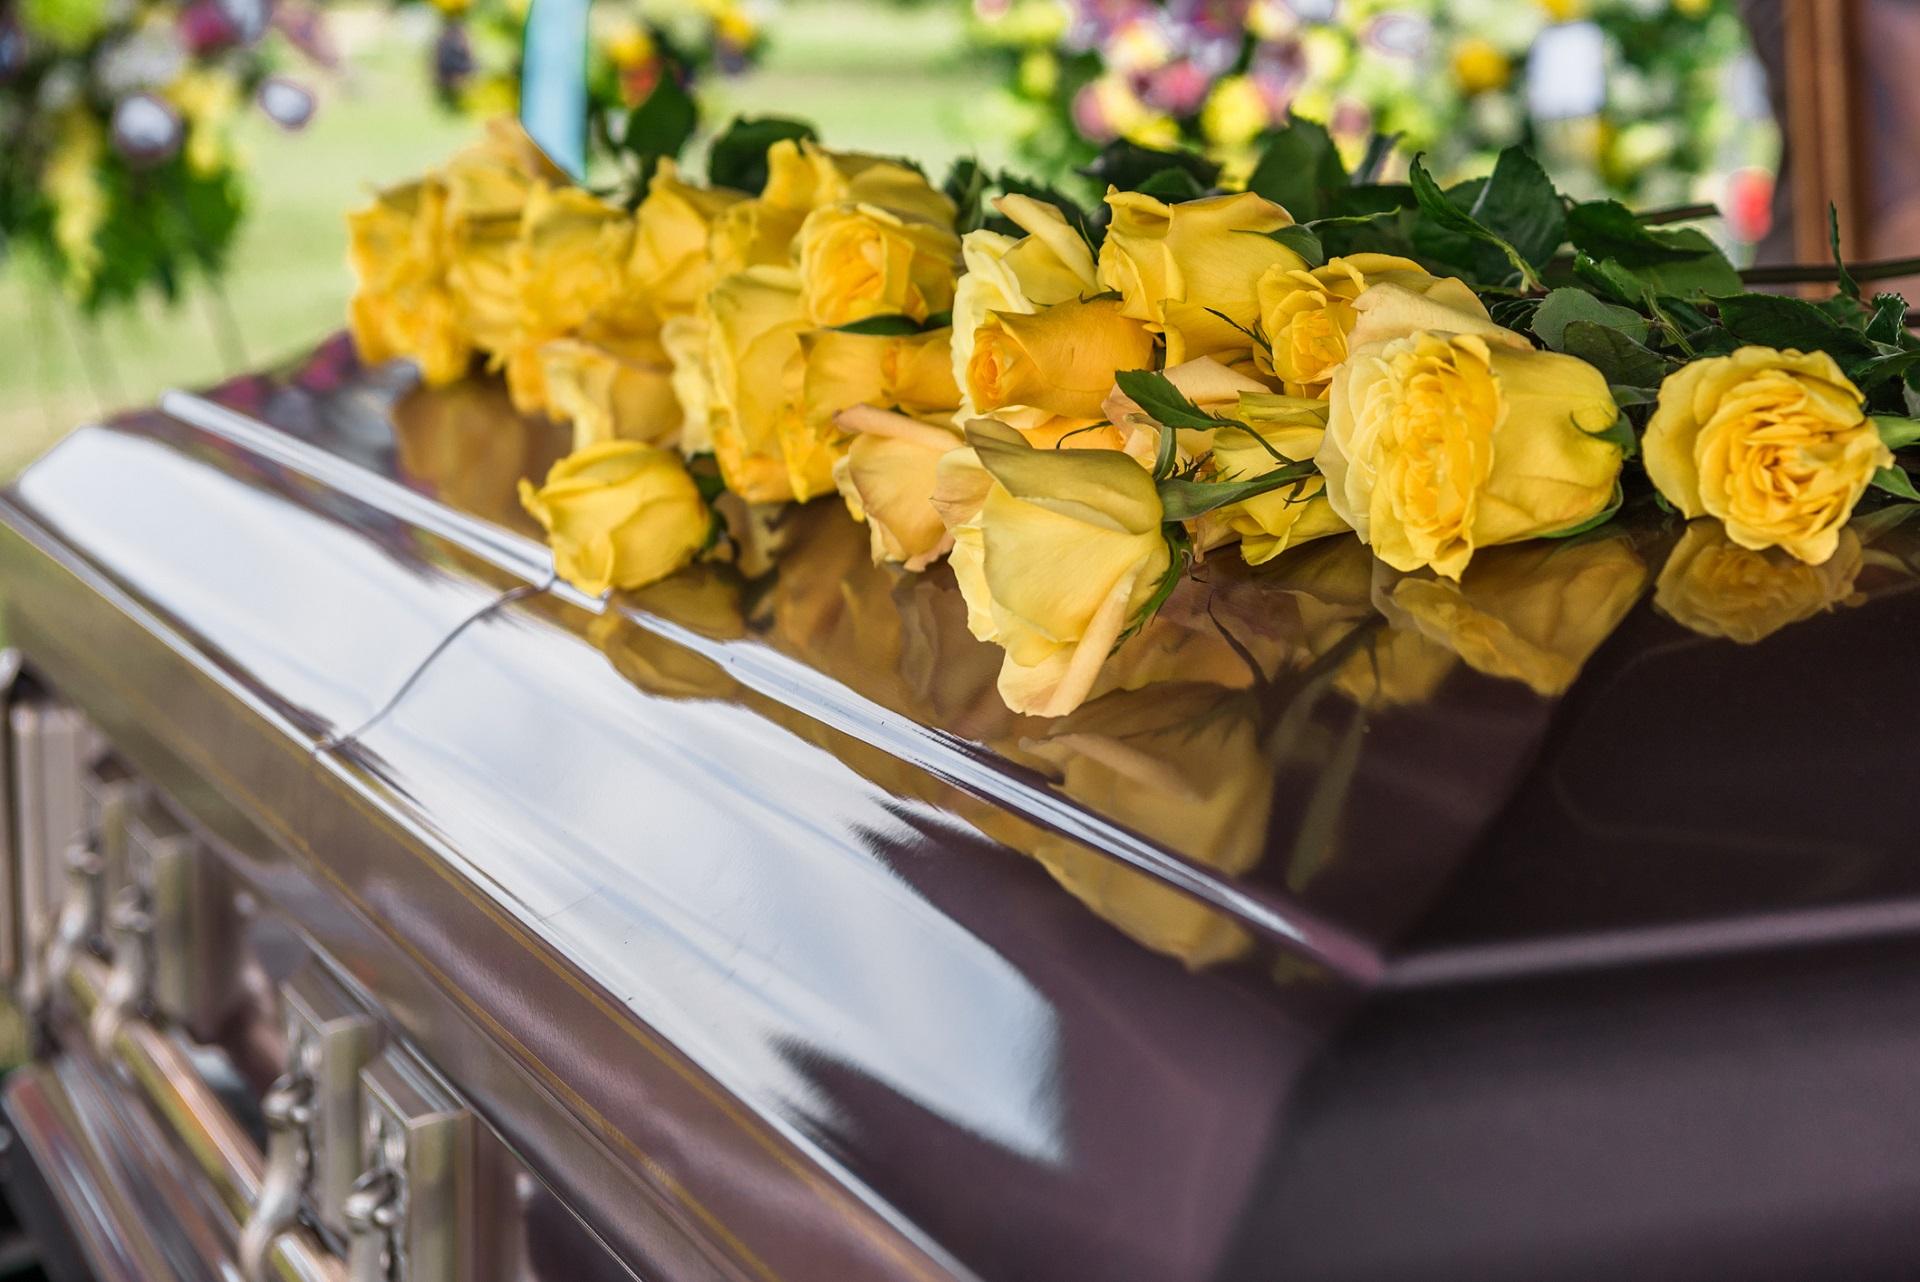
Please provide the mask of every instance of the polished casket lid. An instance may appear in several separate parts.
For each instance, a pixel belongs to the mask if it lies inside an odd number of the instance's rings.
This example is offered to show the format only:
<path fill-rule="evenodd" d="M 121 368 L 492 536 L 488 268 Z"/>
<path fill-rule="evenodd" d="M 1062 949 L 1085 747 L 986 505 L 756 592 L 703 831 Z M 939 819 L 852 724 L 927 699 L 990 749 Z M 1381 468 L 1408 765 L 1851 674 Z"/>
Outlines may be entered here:
<path fill-rule="evenodd" d="M 219 683 L 445 871 L 444 894 L 383 899 L 380 927 L 445 970 L 466 1001 L 738 1276 L 1136 1279 L 1873 1276 L 1920 1252 L 1918 1100 L 1920 870 L 1903 801 L 1915 697 L 1905 666 L 1920 628 L 1920 524 L 1886 512 L 1856 522 L 1835 562 L 1818 570 L 1754 554 L 1651 510 L 1579 539 L 1483 551 L 1460 586 L 1385 571 L 1351 538 L 1308 545 L 1254 570 L 1221 551 L 1113 661 L 1099 697 L 1056 721 L 1012 716 L 993 690 L 1000 652 L 972 639 L 949 571 L 914 576 L 870 564 L 865 532 L 829 501 L 771 518 L 764 548 L 601 602 L 558 583 L 513 490 L 566 450 L 565 430 L 515 415 L 491 382 L 425 391 L 401 369 L 363 370 L 340 339 L 289 368 L 74 432 L 6 492 L 8 630 L 29 652 L 71 650 L 76 674 L 110 668 L 62 627 L 54 564 Z M 510 957 L 466 954 L 441 900 L 471 904 L 545 956 L 627 1039 L 586 1037 Z M 638 1267 L 651 1248 L 596 1222 Z"/>

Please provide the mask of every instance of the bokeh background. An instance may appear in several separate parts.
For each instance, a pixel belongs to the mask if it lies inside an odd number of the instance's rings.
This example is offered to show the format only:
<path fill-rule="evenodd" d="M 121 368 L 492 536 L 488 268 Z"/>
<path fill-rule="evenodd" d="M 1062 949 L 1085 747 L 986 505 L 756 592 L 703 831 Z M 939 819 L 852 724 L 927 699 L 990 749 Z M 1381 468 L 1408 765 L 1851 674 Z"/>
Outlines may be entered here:
<path fill-rule="evenodd" d="M 696 94 L 709 127 L 740 114 L 792 115 L 814 121 L 828 145 L 911 156 L 936 176 L 962 155 L 1063 183 L 1109 138 L 1207 151 L 1232 174 L 1252 156 L 1259 133 L 1293 110 L 1325 121 L 1355 163 L 1378 134 L 1399 136 L 1399 160 L 1418 148 L 1447 177 L 1483 172 L 1501 145 L 1529 142 L 1570 194 L 1612 194 L 1643 208 L 1710 201 L 1724 212 L 1708 226 L 1739 257 L 1766 233 L 1779 147 L 1764 77 L 1732 0 L 774 0 L 651 0 L 640 18 L 601 0 L 596 54 L 613 110 L 645 96 L 659 67 L 661 6 L 694 6 L 704 23 Z M 475 134 L 478 117 L 512 107 L 511 48 L 518 0 L 407 0 L 303 9 L 300 48 L 269 51 L 275 78 L 307 94 L 298 128 L 235 95 L 218 124 L 244 210 L 219 280 L 187 272 L 171 301 L 149 288 L 115 304 L 90 308 L 65 267 L 18 238 L 0 248 L 0 475 L 10 474 L 75 421 L 290 356 L 340 325 L 348 292 L 343 214 L 375 187 L 419 173 Z M 60 154 L 34 110 L 52 90 L 40 82 L 22 106 L 4 94 L 11 50 L 38 27 L 74 19 L 73 6 L 142 0 L 0 0 L 0 179 L 43 181 L 28 153 Z M 107 224 L 139 217 L 138 206 L 113 210 Z"/>

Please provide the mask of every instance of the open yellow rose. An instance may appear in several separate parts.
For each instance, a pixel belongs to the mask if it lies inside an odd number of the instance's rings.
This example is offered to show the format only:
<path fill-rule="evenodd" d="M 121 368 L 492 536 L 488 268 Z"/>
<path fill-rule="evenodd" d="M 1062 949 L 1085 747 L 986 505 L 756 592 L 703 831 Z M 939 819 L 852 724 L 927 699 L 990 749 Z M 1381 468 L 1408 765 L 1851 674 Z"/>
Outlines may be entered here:
<path fill-rule="evenodd" d="M 661 444 L 673 444 L 684 418 L 673 391 L 671 362 L 658 339 L 652 336 L 623 340 L 558 339 L 539 349 L 547 400 L 552 416 L 573 426 L 575 451 L 596 443 L 619 439 Z"/>
<path fill-rule="evenodd" d="M 463 322 L 475 347 L 490 353 L 509 347 L 519 321 L 519 294 L 513 261 L 525 206 L 536 187 L 549 189 L 566 183 L 564 178 L 514 120 L 490 121 L 484 141 L 460 151 L 441 174 L 447 191 L 445 239 L 449 258 L 448 282 L 460 305 Z"/>
<path fill-rule="evenodd" d="M 473 354 L 458 298 L 448 284 L 445 232 L 446 189 L 436 180 L 426 180 L 381 191 L 369 207 L 350 213 L 348 258 L 357 282 L 349 307 L 349 327 L 362 359 L 372 365 L 406 356 L 418 361 L 424 381 L 433 386 L 448 384 L 465 374 Z"/>
<path fill-rule="evenodd" d="M 754 265 L 786 266 L 793 261 L 793 243 L 807 216 L 817 209 L 843 204 L 868 205 L 928 226 L 952 228 L 955 216 L 954 204 L 916 171 L 895 161 L 859 153 L 832 152 L 809 141 L 781 140 L 768 149 L 769 178 L 759 196 L 730 206 L 715 217 L 711 246 L 716 275 L 728 275 Z"/>
<path fill-rule="evenodd" d="M 671 574 L 691 561 L 708 540 L 712 516 L 677 454 L 636 442 L 609 441 L 587 447 L 557 462 L 538 489 L 525 479 L 520 482 L 521 503 L 548 532 L 557 574 L 581 590 L 596 594 L 611 588 L 638 588 Z"/>
<path fill-rule="evenodd" d="M 1253 327 L 1260 321 L 1258 282 L 1269 269 L 1303 270 L 1307 265 L 1300 255 L 1264 235 L 1294 221 L 1284 208 L 1251 192 L 1219 196 L 1169 205 L 1145 194 L 1110 191 L 1106 198 L 1113 217 L 1099 257 L 1098 277 L 1102 287 L 1122 293 L 1125 314 L 1165 334 L 1169 366 L 1202 356 L 1251 351 Z"/>
<path fill-rule="evenodd" d="M 494 365 L 503 368 L 515 406 L 527 414 L 550 409 L 539 349 L 552 340 L 573 334 L 594 317 L 622 312 L 626 262 L 631 250 L 634 222 L 624 211 L 577 187 L 536 187 L 529 197 L 512 257 L 512 279 L 519 310 L 514 331 L 504 346 L 494 351 Z"/>
<path fill-rule="evenodd" d="M 804 500 L 832 491 L 833 441 L 819 437 L 806 421 L 803 405 L 805 362 L 800 336 L 808 329 L 797 274 L 790 269 L 758 267 L 719 280 L 709 297 L 708 367 L 710 372 L 710 421 L 713 447 L 729 489 L 750 503 Z"/>
<path fill-rule="evenodd" d="M 874 563 L 895 562 L 912 571 L 921 571 L 948 551 L 953 540 L 932 500 L 940 459 L 963 444 L 958 434 L 950 428 L 864 404 L 841 411 L 837 418 L 839 428 L 852 436 L 846 451 L 833 467 L 834 480 L 851 514 L 868 525 Z"/>
<path fill-rule="evenodd" d="M 972 355 L 965 372 L 968 399 L 975 406 L 1029 432 L 1051 419 L 1071 420 L 1070 428 L 1100 421 L 1117 371 L 1152 367 L 1155 341 L 1145 325 L 1124 315 L 1120 299 L 1100 298 L 1084 301 L 1077 298 L 1025 314 L 1014 312 L 990 314 L 975 332 Z"/>
<path fill-rule="evenodd" d="M 708 244 L 713 223 L 728 209 L 748 198 L 744 194 L 727 189 L 703 187 L 683 180 L 671 158 L 662 160 L 649 182 L 648 193 L 635 212 L 635 234 L 629 272 L 634 287 L 649 298 L 655 310 L 662 318 L 693 313 L 712 283 L 713 273 Z"/>
<path fill-rule="evenodd" d="M 1270 346 L 1270 358 L 1263 366 L 1281 379 L 1291 395 L 1324 397 L 1335 372 L 1349 354 L 1349 339 L 1360 316 L 1354 302 L 1373 286 L 1387 283 L 1420 295 L 1430 294 L 1452 307 L 1485 320 L 1487 313 L 1469 286 L 1454 278 L 1435 278 L 1410 259 L 1381 254 L 1366 253 L 1335 258 L 1313 271 L 1276 265 L 1262 274 L 1256 286 L 1263 332 Z"/>
<path fill-rule="evenodd" d="M 834 327 L 881 315 L 905 315 L 919 323 L 935 312 L 947 310 L 952 302 L 960 243 L 951 226 L 924 223 L 878 206 L 848 203 L 820 208 L 809 214 L 798 233 L 797 249 L 803 288 L 810 317 L 818 326 Z"/>
<path fill-rule="evenodd" d="M 1129 457 L 1116 451 L 1034 449 L 1014 428 L 980 419 L 968 427 L 969 451 L 957 451 L 940 462 L 942 487 L 983 491 L 977 511 L 953 528 L 952 562 L 975 637 L 1002 645 L 1006 653 L 997 687 L 1013 711 L 1048 716 L 1064 715 L 1087 698 L 1111 649 L 1132 619 L 1145 607 L 1170 565 L 1170 553 L 1161 529 L 1163 510 L 1152 477 Z M 962 470 L 978 473 L 971 485 L 948 475 Z"/>
<path fill-rule="evenodd" d="M 1356 350 L 1332 382 L 1328 430 L 1316 455 L 1331 506 L 1385 562 L 1403 571 L 1427 566 L 1457 580 L 1477 549 L 1569 530 L 1603 513 L 1615 500 L 1623 453 L 1599 434 L 1615 424 L 1619 412 L 1602 374 L 1571 356 L 1496 345 L 1483 336 L 1426 331 Z"/>
<path fill-rule="evenodd" d="M 818 432 L 841 411 L 860 404 L 900 410 L 911 415 L 950 415 L 960 398 L 952 377 L 950 354 L 951 330 L 943 328 L 917 334 L 894 336 L 863 335 L 830 330 L 816 330 L 801 336 L 805 356 L 804 401 L 807 420 Z"/>
<path fill-rule="evenodd" d="M 1277 490 L 1203 514 L 1194 525 L 1195 544 L 1202 552 L 1238 539 L 1244 561 L 1261 565 L 1300 543 L 1347 532 L 1349 527 L 1334 510 L 1325 493 L 1322 478 L 1306 478 L 1298 486 Z M 1213 480 L 1252 480 L 1284 466 L 1274 455 L 1291 460 L 1313 459 L 1324 438 L 1328 411 L 1325 402 L 1310 398 L 1251 393 L 1243 394 L 1231 416 L 1259 435 L 1264 447 L 1245 431 L 1229 428 L 1216 431 L 1211 458 Z"/>
<path fill-rule="evenodd" d="M 1683 626 L 1704 636 L 1726 638 L 1740 644 L 1754 644 L 1790 625 L 1855 601 L 1855 583 L 1865 561 L 1861 542 L 1850 528 L 1839 531 L 1835 552 L 1819 564 L 1807 564 L 1778 549 L 1750 549 L 1732 540 L 1722 523 L 1703 519 L 1690 523 L 1662 569 L 1655 590 L 1654 607 Z"/>
<path fill-rule="evenodd" d="M 1879 468 L 1892 466 L 1892 455 L 1865 414 L 1863 396 L 1829 355 L 1749 346 L 1727 356 L 1695 360 L 1664 380 L 1644 441 L 1646 468 L 1657 489 L 1688 518 L 1710 515 L 1723 522 L 1732 541 L 1752 550 L 1778 546 L 1806 564 L 1821 564 L 1835 553 L 1843 526 Z"/>

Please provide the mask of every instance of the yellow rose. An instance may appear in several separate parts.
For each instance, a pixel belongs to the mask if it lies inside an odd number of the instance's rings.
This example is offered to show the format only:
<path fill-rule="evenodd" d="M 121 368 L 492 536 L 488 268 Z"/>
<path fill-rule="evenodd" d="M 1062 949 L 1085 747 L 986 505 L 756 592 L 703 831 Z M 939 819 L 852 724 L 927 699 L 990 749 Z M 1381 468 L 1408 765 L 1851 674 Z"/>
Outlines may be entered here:
<path fill-rule="evenodd" d="M 697 186 L 681 179 L 672 159 L 662 159 L 649 183 L 648 192 L 636 211 L 633 252 L 629 270 L 634 287 L 649 298 L 657 314 L 663 317 L 691 314 L 712 284 L 713 273 L 709 250 L 711 228 L 724 212 L 747 198 L 742 192 Z"/>
<path fill-rule="evenodd" d="M 1322 478 L 1309 478 L 1295 487 L 1274 491 L 1203 514 L 1195 525 L 1195 545 L 1203 552 L 1238 538 L 1243 559 L 1249 564 L 1263 564 L 1295 545 L 1349 530 L 1327 499 Z M 1212 456 L 1213 480 L 1244 480 L 1257 478 L 1284 466 L 1274 455 L 1297 461 L 1314 457 L 1324 437 L 1328 411 L 1325 403 L 1314 399 L 1250 393 L 1241 396 L 1233 417 L 1259 435 L 1264 447 L 1236 428 L 1216 431 Z"/>
<path fill-rule="evenodd" d="M 548 404 L 554 418 L 573 424 L 575 451 L 589 445 L 619 439 L 670 445 L 680 429 L 683 413 L 673 393 L 671 363 L 657 338 L 597 342 L 570 338 L 551 341 L 539 349 Z"/>
<path fill-rule="evenodd" d="M 1328 431 L 1316 456 L 1333 509 L 1389 564 L 1402 571 L 1427 566 L 1457 580 L 1477 549 L 1568 530 L 1603 513 L 1616 498 L 1621 449 L 1596 435 L 1615 424 L 1619 412 L 1602 374 L 1574 357 L 1494 345 L 1484 336 L 1423 332 L 1357 350 L 1332 382 Z"/>
<path fill-rule="evenodd" d="M 475 347 L 488 352 L 503 351 L 511 345 L 519 322 L 519 290 L 513 263 L 524 208 L 535 186 L 563 186 L 566 180 L 514 120 L 500 118 L 489 123 L 484 140 L 457 153 L 440 174 L 447 193 L 444 214 L 449 286 L 459 302 L 463 322 Z"/>
<path fill-rule="evenodd" d="M 1894 458 L 1865 414 L 1863 396 L 1828 355 L 1749 346 L 1728 356 L 1696 360 L 1665 379 L 1644 440 L 1646 468 L 1659 491 L 1689 518 L 1710 514 L 1723 522 L 1732 541 L 1755 550 L 1776 546 L 1808 564 L 1821 564 L 1834 554 L 1843 527 L 1878 468 L 1891 466 Z"/>
<path fill-rule="evenodd" d="M 754 265 L 787 266 L 793 259 L 793 242 L 808 215 L 817 209 L 844 204 L 869 205 L 926 226 L 952 228 L 956 212 L 951 200 L 930 186 L 923 175 L 897 162 L 858 153 L 831 152 L 809 141 L 780 140 L 768 150 L 769 177 L 759 197 L 731 205 L 715 218 L 711 245 L 716 275 L 728 275 Z"/>
<path fill-rule="evenodd" d="M 1033 449 L 1015 429 L 983 419 L 968 428 L 969 451 L 958 451 L 941 462 L 942 473 L 977 468 L 984 497 L 971 517 L 953 528 L 952 561 L 975 637 L 1001 645 L 1006 652 L 997 686 L 1012 711 L 1047 716 L 1064 715 L 1085 700 L 1120 634 L 1151 599 L 1171 560 L 1161 529 L 1163 510 L 1151 475 L 1118 451 Z"/>
<path fill-rule="evenodd" d="M 708 358 L 711 375 L 710 417 L 713 446 L 729 489 L 753 503 L 805 500 L 833 490 L 831 467 L 836 453 L 833 440 L 819 438 L 806 423 L 803 405 L 805 362 L 800 336 L 808 329 L 797 276 L 791 269 L 758 267 L 719 280 L 709 298 Z"/>
<path fill-rule="evenodd" d="M 709 322 L 704 315 L 674 316 L 663 321 L 659 339 L 671 367 L 670 386 L 683 414 L 677 441 L 682 453 L 689 456 L 713 451 L 711 424 L 712 387 L 708 351 Z"/>
<path fill-rule="evenodd" d="M 1424 296 L 1491 324 L 1484 307 L 1467 284 L 1454 278 L 1435 278 L 1413 261 L 1389 255 L 1368 253 L 1336 258 L 1312 271 L 1276 266 L 1267 270 L 1256 285 L 1263 331 L 1270 346 L 1270 358 L 1261 366 L 1281 378 L 1289 395 L 1325 397 L 1328 385 L 1349 353 L 1349 339 L 1361 315 L 1354 303 L 1373 286 L 1384 283 Z M 1420 328 L 1448 328 L 1464 333 L 1458 325 L 1430 324 Z"/>
<path fill-rule="evenodd" d="M 446 193 L 442 185 L 430 179 L 381 191 L 372 205 L 349 215 L 349 263 L 356 277 L 356 290 L 349 304 L 349 326 L 361 358 L 371 365 L 406 356 L 418 361 L 424 381 L 436 387 L 463 377 L 473 356 L 457 298 L 448 287 L 443 233 Z"/>
<path fill-rule="evenodd" d="M 1740 644 L 1754 644 L 1785 627 L 1855 601 L 1855 582 L 1864 562 L 1862 544 L 1851 529 L 1841 529 L 1834 554 L 1815 566 L 1806 564 L 1777 549 L 1752 550 L 1733 541 L 1720 522 L 1703 520 L 1690 523 L 1668 558 L 1655 586 L 1654 607 L 1686 628 L 1708 637 L 1723 637 Z"/>
<path fill-rule="evenodd" d="M 1100 298 L 1062 302 L 1031 313 L 991 313 L 975 332 L 973 351 L 965 373 L 968 400 L 984 413 L 1000 416 L 1009 411 L 1031 410 L 1046 418 L 1074 420 L 1074 426 L 1100 422 L 1117 371 L 1150 368 L 1154 362 L 1154 339 L 1143 323 L 1124 316 L 1120 299 Z M 1015 420 L 1008 418 L 1023 430 L 1038 425 Z"/>
<path fill-rule="evenodd" d="M 1250 333 L 1261 318 L 1256 284 L 1268 269 L 1303 270 L 1307 264 L 1297 253 L 1261 234 L 1292 224 L 1293 220 L 1284 208 L 1251 192 L 1220 196 L 1169 205 L 1144 194 L 1110 190 L 1106 199 L 1113 216 L 1099 259 L 1099 284 L 1122 294 L 1125 314 L 1166 335 L 1168 365 L 1177 365 L 1199 356 L 1249 351 Z"/>
<path fill-rule="evenodd" d="M 1557 696 L 1570 688 L 1582 667 L 1637 602 L 1645 588 L 1649 570 L 1626 535 L 1543 543 L 1492 550 L 1476 561 L 1458 582 L 1420 574 L 1376 585 L 1375 603 L 1395 628 L 1414 631 L 1461 658 L 1469 667 L 1488 675 L 1521 681 L 1543 696 Z"/>
<path fill-rule="evenodd" d="M 798 260 L 809 313 L 815 324 L 830 328 L 881 315 L 905 315 L 918 322 L 951 306 L 960 241 L 949 223 L 943 226 L 919 222 L 874 205 L 844 204 L 817 209 L 806 218 L 797 236 Z"/>
<path fill-rule="evenodd" d="M 518 302 L 518 317 L 510 339 L 493 353 L 495 368 L 503 367 L 514 404 L 525 414 L 550 410 L 540 350 L 548 341 L 576 333 L 595 315 L 621 313 L 626 261 L 632 249 L 633 221 L 625 212 L 579 188 L 537 186 L 530 194 L 511 257 L 513 286 Z"/>
<path fill-rule="evenodd" d="M 987 229 L 972 231 L 961 241 L 965 269 L 957 284 L 953 305 L 953 363 L 955 379 L 964 397 L 966 392 L 966 369 L 972 358 L 976 334 L 993 313 L 1027 313 L 1099 292 L 1093 255 L 1086 242 L 1057 208 L 1026 196 L 1009 195 L 996 200 L 996 208 L 1027 234 L 1017 238 Z M 963 398 L 955 420 L 962 423 L 978 415 L 982 408 Z"/>
<path fill-rule="evenodd" d="M 830 330 L 814 331 L 801 336 L 805 357 L 804 396 L 806 418 L 817 433 L 840 411 L 859 404 L 900 410 L 910 415 L 951 413 L 960 398 L 951 373 L 950 349 L 951 330 L 945 328 L 904 336 L 861 335 Z"/>
<path fill-rule="evenodd" d="M 520 483 L 521 503 L 548 532 L 557 574 L 584 592 L 598 594 L 612 587 L 637 588 L 663 578 L 689 563 L 708 541 L 712 518 L 692 479 L 676 454 L 633 441 L 609 441 L 590 446 L 557 462 L 539 489 L 524 479 Z"/>
<path fill-rule="evenodd" d="M 834 465 L 833 478 L 852 516 L 868 525 L 873 562 L 898 562 L 911 571 L 921 571 L 947 552 L 953 540 L 932 500 L 940 459 L 963 444 L 956 431 L 864 404 L 841 411 L 837 420 L 841 430 L 853 435 L 845 453 Z"/>

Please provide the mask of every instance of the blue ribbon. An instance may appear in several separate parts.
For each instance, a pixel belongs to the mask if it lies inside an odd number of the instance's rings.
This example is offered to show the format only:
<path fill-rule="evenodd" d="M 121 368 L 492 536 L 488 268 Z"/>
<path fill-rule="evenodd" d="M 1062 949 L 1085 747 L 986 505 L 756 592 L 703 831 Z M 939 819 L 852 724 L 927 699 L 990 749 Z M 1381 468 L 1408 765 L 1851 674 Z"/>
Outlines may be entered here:
<path fill-rule="evenodd" d="M 588 19 L 591 0 L 532 0 L 524 29 L 520 119 L 529 136 L 557 166 L 577 181 L 584 181 L 587 160 L 588 98 L 587 67 L 589 26 Z"/>

